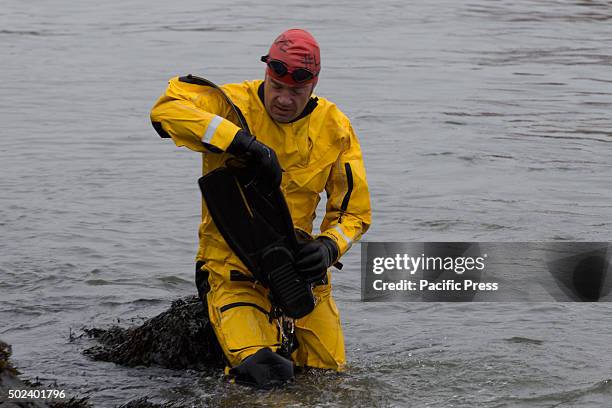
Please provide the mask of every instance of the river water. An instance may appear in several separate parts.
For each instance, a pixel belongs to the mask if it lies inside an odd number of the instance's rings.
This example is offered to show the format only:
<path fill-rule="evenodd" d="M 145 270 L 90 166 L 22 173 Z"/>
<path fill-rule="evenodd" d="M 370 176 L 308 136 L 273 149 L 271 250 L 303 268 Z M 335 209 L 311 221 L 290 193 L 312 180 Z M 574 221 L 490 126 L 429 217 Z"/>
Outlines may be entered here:
<path fill-rule="evenodd" d="M 173 299 L 194 293 L 192 275 L 199 215 L 199 156 L 158 137 L 149 124 L 149 110 L 171 76 L 194 73 L 221 84 L 262 77 L 264 68 L 258 60 L 278 33 L 293 26 L 309 29 L 321 43 L 323 68 L 316 93 L 335 101 L 352 120 L 364 152 L 373 205 L 373 225 L 364 238 L 370 241 L 612 241 L 612 4 L 608 1 L 431 1 L 245 2 L 160 2 L 3 0 L 0 9 L 0 124 L 0 339 L 13 344 L 14 360 L 25 374 L 74 395 L 89 396 L 96 407 L 114 407 L 136 397 L 149 396 L 155 401 L 195 401 L 202 406 L 597 407 L 612 406 L 612 307 L 605 303 L 366 303 L 360 302 L 359 245 L 343 258 L 345 269 L 334 274 L 335 294 L 343 317 L 349 366 L 345 374 L 307 375 L 281 391 L 257 392 L 224 383 L 219 372 L 201 373 L 148 368 L 127 368 L 88 360 L 80 352 L 92 343 L 69 339 L 83 327 L 127 324 L 163 311 Z"/>

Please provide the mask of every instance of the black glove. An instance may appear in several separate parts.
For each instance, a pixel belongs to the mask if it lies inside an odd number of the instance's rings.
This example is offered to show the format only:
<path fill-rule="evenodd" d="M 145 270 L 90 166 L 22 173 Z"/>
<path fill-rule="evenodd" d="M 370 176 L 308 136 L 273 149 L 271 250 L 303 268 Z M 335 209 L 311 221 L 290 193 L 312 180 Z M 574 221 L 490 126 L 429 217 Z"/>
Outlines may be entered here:
<path fill-rule="evenodd" d="M 266 182 L 270 184 L 273 188 L 279 188 L 282 177 L 282 169 L 274 150 L 257 140 L 247 132 L 241 129 L 236 134 L 231 144 L 227 149 L 228 152 L 240 158 L 245 158 L 255 166 L 264 177 Z"/>
<path fill-rule="evenodd" d="M 298 271 L 305 279 L 309 283 L 319 282 L 325 278 L 327 270 L 336 260 L 339 251 L 337 245 L 330 239 L 326 237 L 318 237 L 317 239 L 307 242 L 300 247 L 296 256 L 296 267 Z"/>

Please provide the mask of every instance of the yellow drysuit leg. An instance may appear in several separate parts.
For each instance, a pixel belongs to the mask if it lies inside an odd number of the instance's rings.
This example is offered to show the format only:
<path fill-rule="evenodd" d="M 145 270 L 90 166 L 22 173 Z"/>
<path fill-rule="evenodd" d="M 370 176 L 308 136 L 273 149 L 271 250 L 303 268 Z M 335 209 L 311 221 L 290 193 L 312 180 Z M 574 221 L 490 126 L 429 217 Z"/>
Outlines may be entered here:
<path fill-rule="evenodd" d="M 312 312 L 306 316 L 295 321 L 295 332 L 299 347 L 291 356 L 298 366 L 305 366 L 329 369 L 340 371 L 344 369 L 345 363 L 345 354 L 344 341 L 339 312 L 331 295 L 331 283 L 315 287 L 313 292 L 317 300 L 317 304 Z M 330 275 L 328 271 L 328 283 Z"/>
<path fill-rule="evenodd" d="M 218 340 L 231 367 L 238 365 L 246 358 L 265 347 L 275 351 L 281 347 L 281 335 L 277 320 L 270 318 L 271 305 L 268 298 L 268 290 L 259 285 L 244 279 L 245 275 L 227 270 L 221 265 L 217 268 L 207 264 L 202 267 L 209 273 L 210 290 L 207 295 L 209 316 Z M 312 313 L 295 321 L 295 333 L 299 345 L 297 350 L 291 355 L 297 365 L 338 370 L 344 369 L 345 359 L 344 342 L 339 314 L 331 293 L 331 284 L 316 286 L 314 292 L 317 303 Z"/>
<path fill-rule="evenodd" d="M 231 280 L 231 271 L 221 269 L 221 274 L 207 265 L 202 267 L 208 270 L 211 290 L 207 294 L 209 317 L 218 340 L 231 367 L 238 365 L 242 360 L 265 347 L 275 351 L 280 347 L 281 339 L 280 333 L 275 320 L 270 320 L 269 315 L 271 305 L 268 299 L 268 291 L 260 285 L 246 280 Z"/>

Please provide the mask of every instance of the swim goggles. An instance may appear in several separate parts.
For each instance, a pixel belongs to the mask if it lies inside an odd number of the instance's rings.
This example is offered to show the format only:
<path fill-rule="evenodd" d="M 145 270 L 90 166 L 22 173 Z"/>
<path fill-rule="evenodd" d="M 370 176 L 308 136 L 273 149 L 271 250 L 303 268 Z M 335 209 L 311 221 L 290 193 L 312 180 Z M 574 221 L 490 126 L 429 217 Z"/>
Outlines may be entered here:
<path fill-rule="evenodd" d="M 261 61 L 266 63 L 269 68 L 279 77 L 283 77 L 289 73 L 293 79 L 297 83 L 303 83 L 309 81 L 319 74 L 314 74 L 307 69 L 303 68 L 297 68 L 290 72 L 287 66 L 284 62 L 277 60 L 269 58 L 269 54 L 261 57 Z"/>

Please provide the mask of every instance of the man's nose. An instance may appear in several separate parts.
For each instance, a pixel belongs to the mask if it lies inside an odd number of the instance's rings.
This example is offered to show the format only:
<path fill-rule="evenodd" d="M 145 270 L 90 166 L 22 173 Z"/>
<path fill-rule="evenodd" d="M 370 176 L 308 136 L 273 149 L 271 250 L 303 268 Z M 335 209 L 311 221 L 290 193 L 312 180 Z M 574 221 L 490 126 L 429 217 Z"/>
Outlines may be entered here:
<path fill-rule="evenodd" d="M 279 96 L 277 98 L 277 102 L 282 105 L 289 105 L 292 103 L 292 99 L 291 98 L 287 92 L 281 92 Z"/>

